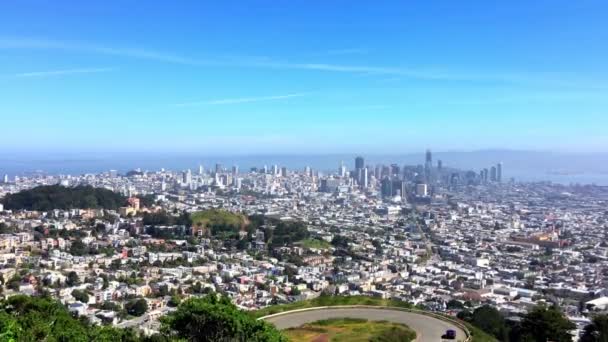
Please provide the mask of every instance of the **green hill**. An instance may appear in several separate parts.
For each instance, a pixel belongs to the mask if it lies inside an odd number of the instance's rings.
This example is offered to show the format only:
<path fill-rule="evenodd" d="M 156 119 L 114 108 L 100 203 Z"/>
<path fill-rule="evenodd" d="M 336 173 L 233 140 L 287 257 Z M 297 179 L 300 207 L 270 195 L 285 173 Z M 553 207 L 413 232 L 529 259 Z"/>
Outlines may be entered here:
<path fill-rule="evenodd" d="M 2 201 L 4 205 L 5 209 L 18 210 L 33 210 L 46 211 L 56 209 L 113 209 L 117 209 L 125 204 L 126 198 L 119 194 L 106 189 L 89 186 L 65 187 L 58 185 L 53 185 L 49 186 L 40 186 L 12 194 L 6 195 Z"/>
<path fill-rule="evenodd" d="M 192 225 L 194 235 L 198 231 L 202 230 L 206 233 L 209 233 L 214 236 L 235 237 L 241 230 L 245 230 L 250 223 L 245 215 L 230 212 L 225 210 L 215 209 L 208 210 L 192 213 L 191 216 Z"/>

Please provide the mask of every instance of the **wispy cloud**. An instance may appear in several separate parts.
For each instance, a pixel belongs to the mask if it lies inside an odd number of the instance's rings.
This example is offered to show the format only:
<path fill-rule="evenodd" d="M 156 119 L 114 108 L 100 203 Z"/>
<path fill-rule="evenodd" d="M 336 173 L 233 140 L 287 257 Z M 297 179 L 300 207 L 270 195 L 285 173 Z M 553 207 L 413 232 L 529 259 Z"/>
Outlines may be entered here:
<path fill-rule="evenodd" d="M 52 40 L 36 39 L 4 38 L 0 38 L 0 49 L 31 49 L 62 50 L 89 53 L 110 55 L 128 58 L 152 60 L 155 61 L 175 64 L 194 65 L 213 65 L 217 64 L 216 62 L 190 58 L 173 54 L 146 49 L 117 47 L 111 47 L 75 42 L 68 42 Z"/>
<path fill-rule="evenodd" d="M 46 77 L 59 76 L 77 74 L 82 74 L 97 73 L 108 72 L 114 70 L 113 68 L 83 68 L 79 69 L 67 69 L 46 71 L 28 72 L 20 73 L 13 75 L 16 77 L 23 78 Z"/>
<path fill-rule="evenodd" d="M 0 49 L 41 49 L 64 50 L 85 53 L 99 54 L 183 65 L 246 68 L 288 69 L 340 73 L 347 73 L 361 75 L 374 75 L 434 81 L 483 82 L 511 83 L 568 87 L 590 86 L 588 80 L 581 80 L 568 74 L 534 73 L 511 71 L 473 71 L 436 68 L 414 67 L 396 67 L 369 65 L 356 65 L 316 63 L 304 63 L 288 61 L 282 61 L 266 57 L 237 57 L 195 58 L 147 49 L 103 46 L 84 43 L 39 39 L 18 38 L 0 38 Z M 365 49 L 343 49 L 329 51 L 325 54 L 343 55 L 357 53 L 365 53 Z"/>
<path fill-rule="evenodd" d="M 292 98 L 305 96 L 307 94 L 301 93 L 293 93 L 295 94 L 279 95 L 271 96 L 253 97 L 235 98 L 212 100 L 202 101 L 188 102 L 175 104 L 175 106 L 180 107 L 186 107 L 208 105 L 225 105 L 245 103 L 257 102 L 279 100 Z"/>

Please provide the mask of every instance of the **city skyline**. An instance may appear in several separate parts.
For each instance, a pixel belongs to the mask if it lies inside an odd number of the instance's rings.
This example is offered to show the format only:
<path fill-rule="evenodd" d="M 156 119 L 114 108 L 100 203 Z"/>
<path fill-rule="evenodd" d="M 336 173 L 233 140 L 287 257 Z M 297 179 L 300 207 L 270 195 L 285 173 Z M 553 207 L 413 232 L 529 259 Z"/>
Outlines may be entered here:
<path fill-rule="evenodd" d="M 156 4 L 45 4 L 33 1 L 2 5 L 0 13 L 0 83 L 4 89 L 0 110 L 4 127 L 27 127 L 27 140 L 21 130 L 4 130 L 0 136 L 0 151 L 116 152 L 121 150 L 229 154 L 242 153 L 375 153 L 412 152 L 426 149 L 431 141 L 434 150 L 527 149 L 569 152 L 606 152 L 606 72 L 602 65 L 607 53 L 600 43 L 608 32 L 601 15 L 607 4 L 598 1 L 491 4 L 480 2 L 454 5 L 392 3 L 382 7 L 373 5 L 346 3 L 287 4 L 255 2 L 248 5 L 184 3 L 181 7 Z"/>

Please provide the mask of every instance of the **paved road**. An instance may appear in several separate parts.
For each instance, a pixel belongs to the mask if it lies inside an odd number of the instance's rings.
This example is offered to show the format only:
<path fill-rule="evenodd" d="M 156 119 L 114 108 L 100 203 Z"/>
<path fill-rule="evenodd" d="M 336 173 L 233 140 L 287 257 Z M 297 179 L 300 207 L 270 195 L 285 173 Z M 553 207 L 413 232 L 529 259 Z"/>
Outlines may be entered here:
<path fill-rule="evenodd" d="M 450 323 L 424 315 L 408 312 L 378 308 L 348 308 L 340 309 L 333 308 L 317 310 L 298 312 L 273 317 L 266 319 L 280 329 L 285 329 L 294 327 L 298 327 L 304 324 L 320 320 L 334 318 L 358 318 L 372 320 L 384 320 L 392 322 L 405 324 L 417 332 L 417 337 L 416 341 L 423 342 L 430 341 L 434 342 L 441 341 L 441 337 L 447 329 L 455 329 L 457 332 L 457 340 L 463 341 L 466 337 L 465 333 L 460 329 Z"/>

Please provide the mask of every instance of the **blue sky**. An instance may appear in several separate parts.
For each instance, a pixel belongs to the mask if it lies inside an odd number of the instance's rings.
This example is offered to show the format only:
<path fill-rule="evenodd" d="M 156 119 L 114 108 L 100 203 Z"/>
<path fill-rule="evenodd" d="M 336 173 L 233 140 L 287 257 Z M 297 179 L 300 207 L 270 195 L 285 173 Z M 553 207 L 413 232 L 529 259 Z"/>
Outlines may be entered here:
<path fill-rule="evenodd" d="M 429 147 L 435 150 L 518 149 L 607 152 L 608 146 L 608 66 L 607 1 L 241 1 L 52 1 L 25 0 L 0 3 L 0 151 L 134 151 L 194 152 L 204 154 L 281 153 L 408 153 Z"/>

